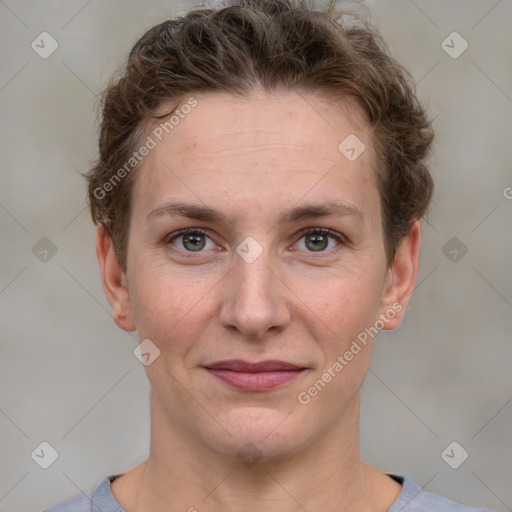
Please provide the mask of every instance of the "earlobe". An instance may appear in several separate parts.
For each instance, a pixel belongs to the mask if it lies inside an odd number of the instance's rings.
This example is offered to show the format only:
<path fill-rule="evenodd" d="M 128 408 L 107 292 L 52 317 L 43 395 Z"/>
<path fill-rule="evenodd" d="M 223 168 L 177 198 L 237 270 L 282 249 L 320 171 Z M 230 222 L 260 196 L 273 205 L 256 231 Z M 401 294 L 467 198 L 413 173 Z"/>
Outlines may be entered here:
<path fill-rule="evenodd" d="M 416 220 L 411 226 L 410 230 L 397 249 L 391 265 L 386 276 L 385 284 L 381 301 L 381 317 L 386 319 L 384 330 L 390 330 L 394 329 L 400 325 L 403 318 L 413 291 L 415 286 L 418 271 L 420 238 L 420 223 Z"/>
<path fill-rule="evenodd" d="M 129 332 L 134 331 L 136 328 L 133 318 L 129 291 L 126 277 L 119 263 L 114 251 L 110 235 L 106 229 L 100 224 L 97 228 L 96 251 L 100 268 L 103 287 L 107 298 L 113 310 L 113 318 L 116 324 L 122 329 Z"/>

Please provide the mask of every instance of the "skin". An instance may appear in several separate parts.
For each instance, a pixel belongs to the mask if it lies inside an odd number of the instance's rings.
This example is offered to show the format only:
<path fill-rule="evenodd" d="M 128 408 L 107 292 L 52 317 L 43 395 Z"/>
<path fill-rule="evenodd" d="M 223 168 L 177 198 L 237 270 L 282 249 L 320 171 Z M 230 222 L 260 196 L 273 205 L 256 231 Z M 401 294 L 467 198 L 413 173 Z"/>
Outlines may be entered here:
<path fill-rule="evenodd" d="M 364 114 L 346 99 L 338 106 L 312 93 L 283 91 L 271 95 L 256 91 L 248 100 L 217 92 L 194 95 L 199 104 L 142 160 L 133 192 L 126 274 L 116 260 L 109 235 L 100 225 L 97 232 L 97 251 L 103 284 L 116 324 L 126 331 L 138 330 L 140 340 L 150 339 L 162 352 L 145 370 L 150 383 L 151 441 L 149 458 L 110 484 L 115 498 L 128 512 L 197 510 L 206 511 L 387 511 L 400 493 L 401 485 L 359 458 L 359 411 L 360 389 L 370 363 L 373 339 L 305 406 L 298 401 L 298 393 L 306 391 L 350 348 L 352 341 L 398 303 L 402 307 L 383 327 L 390 330 L 400 325 L 417 277 L 420 228 L 417 220 L 398 249 L 391 265 L 386 262 L 374 153 Z M 269 391 L 240 391 L 212 376 L 202 365 L 228 359 L 260 360 L 277 359 L 308 367 L 296 380 Z M 294 220 L 278 225 L 278 215 L 292 208 L 331 202 L 350 205 L 361 213 Z M 177 200 L 217 209 L 226 216 L 225 222 L 199 220 L 168 213 L 148 215 L 166 203 Z M 178 229 L 197 228 L 207 233 L 202 251 L 191 251 L 182 236 L 170 241 Z M 328 228 L 347 237 L 345 244 L 328 237 L 316 252 L 304 228 Z M 356 134 L 367 148 L 355 161 L 349 161 L 337 147 L 350 134 Z M 249 264 L 235 250 L 248 235 L 255 239 L 263 252 Z M 260 457 L 250 466 L 239 457 L 251 442 Z"/>

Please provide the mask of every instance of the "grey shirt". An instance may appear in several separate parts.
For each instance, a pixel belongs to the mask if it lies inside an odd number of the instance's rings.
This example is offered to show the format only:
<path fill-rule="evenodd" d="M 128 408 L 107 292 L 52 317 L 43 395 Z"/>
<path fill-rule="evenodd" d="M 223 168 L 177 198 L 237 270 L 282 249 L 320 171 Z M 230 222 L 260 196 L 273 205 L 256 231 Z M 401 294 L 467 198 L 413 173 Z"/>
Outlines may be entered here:
<path fill-rule="evenodd" d="M 402 490 L 388 512 L 491 512 L 487 510 L 471 507 L 457 503 L 446 498 L 423 491 L 411 478 L 389 474 L 394 479 L 402 485 Z M 93 490 L 46 509 L 40 512 L 126 512 L 116 500 L 111 491 L 110 484 L 118 475 L 109 475 Z"/>

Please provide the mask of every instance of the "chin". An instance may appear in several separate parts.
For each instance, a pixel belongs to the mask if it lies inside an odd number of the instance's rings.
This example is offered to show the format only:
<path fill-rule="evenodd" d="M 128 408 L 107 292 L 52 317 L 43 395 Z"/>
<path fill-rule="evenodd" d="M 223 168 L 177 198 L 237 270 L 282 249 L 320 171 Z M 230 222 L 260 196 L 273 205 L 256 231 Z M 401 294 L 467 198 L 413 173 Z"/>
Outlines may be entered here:
<path fill-rule="evenodd" d="M 239 460 L 247 465 L 252 465 L 256 462 L 275 461 L 300 450 L 311 436 L 308 432 L 307 422 L 298 420 L 295 413 L 290 414 L 289 410 L 278 410 L 261 407 L 241 408 L 231 412 L 222 423 L 224 428 L 220 432 L 217 428 L 203 439 L 213 451 L 228 458 Z"/>

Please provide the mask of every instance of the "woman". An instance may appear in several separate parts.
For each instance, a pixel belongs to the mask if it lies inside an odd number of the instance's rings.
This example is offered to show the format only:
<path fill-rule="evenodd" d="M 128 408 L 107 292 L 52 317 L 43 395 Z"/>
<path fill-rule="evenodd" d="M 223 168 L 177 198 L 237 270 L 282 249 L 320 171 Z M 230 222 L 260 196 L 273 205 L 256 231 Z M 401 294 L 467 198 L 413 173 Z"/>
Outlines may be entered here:
<path fill-rule="evenodd" d="M 433 182 L 425 163 L 433 137 L 431 125 L 416 98 L 407 72 L 387 55 L 382 39 L 367 24 L 346 25 L 334 11 L 317 12 L 300 0 L 238 0 L 224 8 L 194 11 L 151 28 L 132 49 L 123 76 L 109 86 L 104 97 L 98 161 L 88 175 L 90 207 L 97 227 L 97 252 L 103 284 L 117 326 L 127 331 L 137 330 L 140 342 L 138 353 L 150 381 L 151 443 L 149 458 L 123 475 L 109 475 L 93 491 L 51 508 L 47 511 L 286 511 L 473 511 L 477 510 L 425 492 L 411 478 L 384 473 L 361 460 L 359 450 L 359 393 L 370 363 L 374 339 L 378 331 L 395 329 L 401 323 L 417 278 L 421 223 L 431 198 Z"/>

